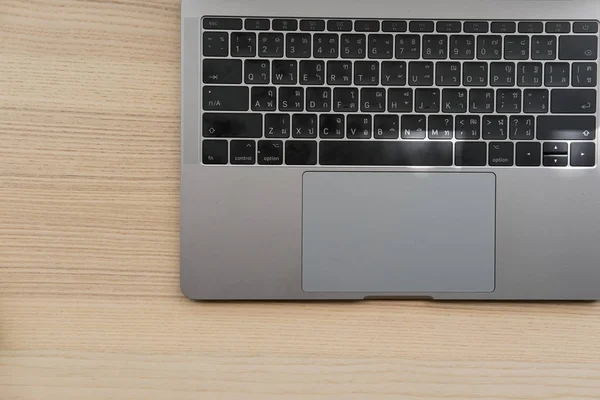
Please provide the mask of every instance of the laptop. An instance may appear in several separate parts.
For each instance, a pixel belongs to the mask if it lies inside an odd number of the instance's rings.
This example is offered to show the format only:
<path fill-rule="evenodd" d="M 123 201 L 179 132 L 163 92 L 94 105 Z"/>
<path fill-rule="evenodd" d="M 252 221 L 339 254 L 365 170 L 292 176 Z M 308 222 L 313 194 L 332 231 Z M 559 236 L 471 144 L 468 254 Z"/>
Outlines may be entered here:
<path fill-rule="evenodd" d="M 339 0 L 183 0 L 181 26 L 182 125 L 181 130 L 181 291 L 194 300 L 349 300 L 378 299 L 493 300 L 594 300 L 600 298 L 600 170 L 598 166 L 598 38 L 600 9 L 596 0 L 377 0 L 352 2 Z"/>

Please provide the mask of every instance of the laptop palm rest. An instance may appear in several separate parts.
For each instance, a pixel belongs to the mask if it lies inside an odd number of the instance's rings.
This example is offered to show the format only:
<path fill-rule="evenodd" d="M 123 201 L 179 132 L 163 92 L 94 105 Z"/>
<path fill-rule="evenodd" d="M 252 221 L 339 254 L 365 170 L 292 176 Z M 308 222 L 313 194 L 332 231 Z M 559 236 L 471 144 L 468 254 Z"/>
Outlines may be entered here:
<path fill-rule="evenodd" d="M 303 177 L 303 217 L 302 284 L 304 292 L 355 293 L 402 293 L 493 292 L 495 288 L 495 221 L 496 179 L 493 173 L 448 173 L 308 172 Z"/>

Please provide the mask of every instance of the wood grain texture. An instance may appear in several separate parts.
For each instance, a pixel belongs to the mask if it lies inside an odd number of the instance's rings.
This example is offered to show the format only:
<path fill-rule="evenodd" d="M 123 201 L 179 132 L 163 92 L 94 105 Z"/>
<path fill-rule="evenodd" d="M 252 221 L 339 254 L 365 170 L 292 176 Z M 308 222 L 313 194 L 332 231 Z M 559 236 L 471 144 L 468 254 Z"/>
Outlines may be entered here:
<path fill-rule="evenodd" d="M 0 5 L 0 399 L 146 399 L 404 399 L 413 400 L 600 399 L 600 306 L 595 304 L 443 303 L 408 302 L 195 304 L 183 298 L 178 288 L 179 148 L 179 0 L 1 0 Z"/>

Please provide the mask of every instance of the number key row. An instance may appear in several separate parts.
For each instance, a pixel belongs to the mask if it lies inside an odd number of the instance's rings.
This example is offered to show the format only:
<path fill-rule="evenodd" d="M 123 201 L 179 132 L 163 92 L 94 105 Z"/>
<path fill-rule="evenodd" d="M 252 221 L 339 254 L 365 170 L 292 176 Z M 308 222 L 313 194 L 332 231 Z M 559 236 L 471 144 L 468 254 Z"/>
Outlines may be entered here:
<path fill-rule="evenodd" d="M 226 32 L 204 32 L 203 37 L 203 55 L 209 57 L 248 57 L 281 58 L 285 55 L 289 58 L 313 58 L 384 59 L 428 59 L 441 60 L 445 59 L 472 60 L 476 58 L 482 60 L 557 60 L 597 60 L 598 36 L 574 36 L 536 35 L 531 37 L 524 35 L 510 35 L 503 37 L 499 35 L 423 35 L 377 34 L 349 34 L 325 33 L 312 35 L 307 33 L 267 33 L 237 32 L 230 35 Z"/>

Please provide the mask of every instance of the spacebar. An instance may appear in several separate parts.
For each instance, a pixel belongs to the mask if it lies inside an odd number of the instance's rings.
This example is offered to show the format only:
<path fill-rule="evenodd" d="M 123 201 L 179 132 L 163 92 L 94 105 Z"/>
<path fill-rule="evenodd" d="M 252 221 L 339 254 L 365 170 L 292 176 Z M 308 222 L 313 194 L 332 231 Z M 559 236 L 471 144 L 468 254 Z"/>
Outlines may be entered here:
<path fill-rule="evenodd" d="M 319 157 L 321 165 L 360 166 L 453 166 L 453 146 L 451 142 L 436 142 L 432 141 L 426 142 L 392 141 L 379 142 L 373 141 L 320 141 Z"/>

